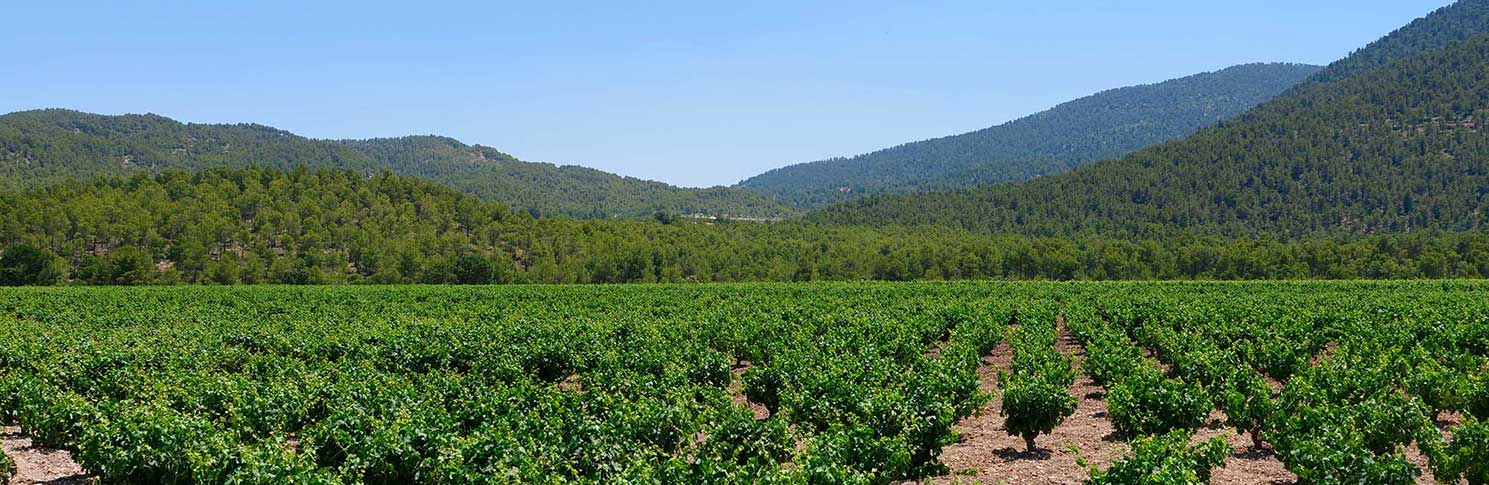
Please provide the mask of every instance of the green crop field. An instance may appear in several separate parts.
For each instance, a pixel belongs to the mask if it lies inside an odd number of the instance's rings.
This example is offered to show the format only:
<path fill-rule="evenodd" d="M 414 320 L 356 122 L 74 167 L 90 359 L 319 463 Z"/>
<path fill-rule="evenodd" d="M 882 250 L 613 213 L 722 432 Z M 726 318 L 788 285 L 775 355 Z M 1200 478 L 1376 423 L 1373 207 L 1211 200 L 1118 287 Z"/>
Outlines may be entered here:
<path fill-rule="evenodd" d="M 1088 377 L 1104 388 L 1110 423 L 1129 451 L 1089 478 L 1096 483 L 1202 483 L 1232 452 L 1221 443 L 1190 438 L 1217 410 L 1239 435 L 1251 435 L 1303 483 L 1412 483 L 1421 473 L 1484 484 L 1489 442 L 1489 282 L 1271 282 L 1267 283 L 1046 283 L 778 284 L 653 286 L 40 288 L 0 290 L 0 424 L 16 425 L 38 445 L 69 450 L 83 469 L 109 483 L 883 483 L 960 473 L 942 464 L 942 451 L 958 444 L 957 422 L 990 413 L 1031 449 L 1059 447 L 1047 436 L 1075 411 L 1072 381 Z M 1012 353 L 990 393 L 981 377 L 996 346 Z M 1408 446 L 1429 458 L 1424 467 L 1407 460 Z M 1079 352 L 1060 352 L 1061 339 L 1078 342 Z"/>

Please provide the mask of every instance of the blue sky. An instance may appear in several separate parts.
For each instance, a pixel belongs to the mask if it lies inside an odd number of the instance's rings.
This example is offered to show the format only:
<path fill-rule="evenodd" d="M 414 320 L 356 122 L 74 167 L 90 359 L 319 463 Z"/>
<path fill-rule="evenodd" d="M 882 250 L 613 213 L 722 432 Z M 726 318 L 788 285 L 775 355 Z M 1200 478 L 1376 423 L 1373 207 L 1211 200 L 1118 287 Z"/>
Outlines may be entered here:
<path fill-rule="evenodd" d="M 729 184 L 767 169 L 986 127 L 1105 89 L 1167 79 L 1247 62 L 1280 61 L 1325 64 L 1451 1 L 1445 0 L 1254 0 L 1242 2 L 1049 0 L 1048 1 L 854 2 L 564 2 L 236 2 L 12 2 L 0 35 L 0 112 L 56 106 L 110 114 L 152 112 L 191 122 L 257 122 L 322 139 L 440 133 L 501 149 L 526 160 L 585 165 L 617 173 L 690 186 Z"/>

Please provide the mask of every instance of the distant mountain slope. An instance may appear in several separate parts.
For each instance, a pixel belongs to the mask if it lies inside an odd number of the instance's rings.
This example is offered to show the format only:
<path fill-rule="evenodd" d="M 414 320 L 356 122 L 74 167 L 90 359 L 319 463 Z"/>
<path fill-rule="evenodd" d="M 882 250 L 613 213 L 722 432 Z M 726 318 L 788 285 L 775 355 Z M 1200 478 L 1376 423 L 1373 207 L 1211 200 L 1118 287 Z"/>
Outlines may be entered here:
<path fill-rule="evenodd" d="M 1441 48 L 1452 43 L 1465 41 L 1484 32 L 1489 22 L 1489 3 L 1482 0 L 1465 0 L 1442 8 L 1426 16 L 1419 18 L 1344 58 L 1327 66 L 1317 74 L 1299 85 L 1296 89 L 1304 89 L 1319 84 L 1342 80 L 1429 51 Z"/>
<path fill-rule="evenodd" d="M 358 151 L 387 166 L 396 173 L 421 177 L 491 200 L 505 202 L 515 207 L 534 209 L 538 214 L 597 219 L 648 215 L 661 211 L 677 213 L 755 217 L 779 217 L 791 214 L 791 210 L 763 196 L 741 189 L 722 187 L 700 189 L 682 188 L 659 182 L 621 176 L 586 167 L 524 162 L 489 147 L 478 145 L 469 146 L 450 138 L 430 136 L 334 141 L 340 145 Z"/>
<path fill-rule="evenodd" d="M 1489 0 L 1472 0 L 1438 11 L 1337 63 L 1322 75 L 1358 72 L 1335 81 L 1323 80 L 1272 101 L 1235 120 L 1202 131 L 1189 138 L 1143 150 L 1123 158 L 1099 162 L 1071 173 L 959 192 L 881 197 L 837 205 L 813 216 L 818 221 L 884 224 L 942 224 L 984 231 L 1058 235 L 1080 234 L 1129 235 L 1182 230 L 1237 236 L 1291 238 L 1330 234 L 1365 234 L 1425 230 L 1483 230 L 1489 227 L 1489 135 L 1482 123 L 1489 120 L 1489 35 L 1489 16 L 1482 15 Z M 1375 69 L 1360 67 L 1385 58 L 1403 59 Z M 1453 40 L 1473 32 L 1482 33 L 1466 43 Z"/>
<path fill-rule="evenodd" d="M 1119 156 L 1154 144 L 1176 139 L 1257 106 L 1318 71 L 1321 67 L 1295 64 L 1248 64 L 1159 83 L 1110 90 L 1056 106 L 1050 110 L 993 127 L 964 134 L 916 142 L 853 157 L 806 163 L 773 170 L 741 182 L 736 186 L 759 191 L 805 208 L 866 195 L 955 189 L 1000 182 L 1024 180 L 1067 170 L 1095 160 Z"/>
<path fill-rule="evenodd" d="M 450 138 L 423 136 L 386 139 L 333 141 L 308 139 L 283 130 L 252 124 L 185 124 L 157 115 L 108 116 L 65 110 L 39 110 L 0 115 L 0 190 L 38 187 L 67 179 L 160 172 L 169 169 L 197 170 L 220 167 L 243 167 L 251 165 L 286 168 L 302 165 L 314 168 L 342 168 L 370 174 L 384 171 L 420 177 L 540 215 L 589 218 L 638 217 L 661 211 L 694 214 L 771 217 L 789 214 L 790 210 L 758 194 L 731 188 L 691 189 L 610 174 L 588 168 L 525 162 L 486 146 L 468 146 Z"/>

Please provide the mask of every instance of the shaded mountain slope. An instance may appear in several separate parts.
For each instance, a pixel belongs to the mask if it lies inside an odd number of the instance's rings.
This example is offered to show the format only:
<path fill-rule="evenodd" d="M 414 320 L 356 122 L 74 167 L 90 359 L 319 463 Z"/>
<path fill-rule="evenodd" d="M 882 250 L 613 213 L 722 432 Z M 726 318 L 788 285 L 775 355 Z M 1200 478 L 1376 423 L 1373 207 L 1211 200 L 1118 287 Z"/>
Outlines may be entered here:
<path fill-rule="evenodd" d="M 1158 83 L 1114 89 L 1069 102 L 1040 113 L 1000 125 L 968 133 L 906 144 L 858 156 L 800 164 L 774 170 L 741 182 L 738 186 L 758 191 L 802 207 L 818 207 L 831 202 L 880 193 L 898 193 L 956 189 L 1001 182 L 1025 180 L 1066 170 L 1100 159 L 1120 156 L 1145 147 L 1189 135 L 1198 129 L 1239 114 L 1275 96 L 1318 71 L 1320 67 L 1295 64 L 1249 64 Z"/>

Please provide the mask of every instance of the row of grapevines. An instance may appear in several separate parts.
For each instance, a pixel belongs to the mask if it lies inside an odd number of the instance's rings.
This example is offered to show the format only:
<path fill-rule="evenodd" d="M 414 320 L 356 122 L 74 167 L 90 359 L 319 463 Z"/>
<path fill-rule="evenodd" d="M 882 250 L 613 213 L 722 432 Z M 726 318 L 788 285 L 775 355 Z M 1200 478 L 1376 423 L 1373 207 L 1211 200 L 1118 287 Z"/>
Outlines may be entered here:
<path fill-rule="evenodd" d="M 17 423 L 41 445 L 69 449 L 84 468 L 114 483 L 457 483 L 568 482 L 880 483 L 938 473 L 940 449 L 957 439 L 950 426 L 987 402 L 976 376 L 977 360 L 995 345 L 1013 309 L 1041 289 L 971 285 L 881 285 L 877 284 L 522 288 L 88 288 L 13 290 L 0 299 L 0 422 Z M 745 398 L 770 409 L 761 419 L 740 402 Z"/>
<path fill-rule="evenodd" d="M 1002 394 L 1001 411 L 1006 417 L 1005 428 L 1010 435 L 1019 436 L 1025 440 L 1027 452 L 1036 451 L 1035 441 L 1038 434 L 1048 434 L 1075 411 L 1078 400 L 1068 392 L 1076 374 L 1070 356 L 1054 350 L 1058 335 L 1055 312 L 1047 306 L 1029 306 L 1018 314 L 1019 325 L 1010 330 L 1008 339 L 1012 352 L 1012 362 L 1009 369 L 999 371 L 998 380 Z"/>
<path fill-rule="evenodd" d="M 1133 441 L 1133 453 L 1104 471 L 1093 469 L 1090 484 L 1157 483 L 1170 484 L 1207 483 L 1213 470 L 1229 454 L 1227 445 L 1219 437 L 1194 446 L 1189 445 L 1190 438 L 1209 413 L 1210 407 L 1204 390 L 1181 379 L 1168 378 L 1152 361 L 1148 360 L 1120 327 L 1112 322 L 1121 320 L 1129 315 L 1131 308 L 1110 302 L 1093 301 L 1074 305 L 1067 311 L 1067 322 L 1071 331 L 1088 351 L 1084 369 L 1097 383 L 1105 387 L 1109 414 L 1117 433 Z"/>
<path fill-rule="evenodd" d="M 1443 413 L 1471 410 L 1483 372 L 1484 303 L 1457 293 L 1394 293 L 1347 291 L 1335 286 L 1321 286 L 1314 291 L 1298 292 L 1295 285 L 1253 285 L 1250 292 L 1212 294 L 1198 300 L 1193 292 L 1154 292 L 1126 300 L 1125 330 L 1170 367 L 1170 376 L 1198 384 L 1225 414 L 1230 425 L 1251 433 L 1256 447 L 1261 448 L 1260 433 L 1275 445 L 1279 458 L 1305 483 L 1411 483 L 1420 472 L 1402 454 L 1407 445 L 1417 443 L 1428 454 L 1439 481 L 1465 477 L 1472 481 L 1482 480 L 1483 442 L 1475 439 L 1483 425 L 1471 414 L 1447 441 L 1432 423 Z M 1275 400 L 1263 374 L 1285 383 Z"/>

